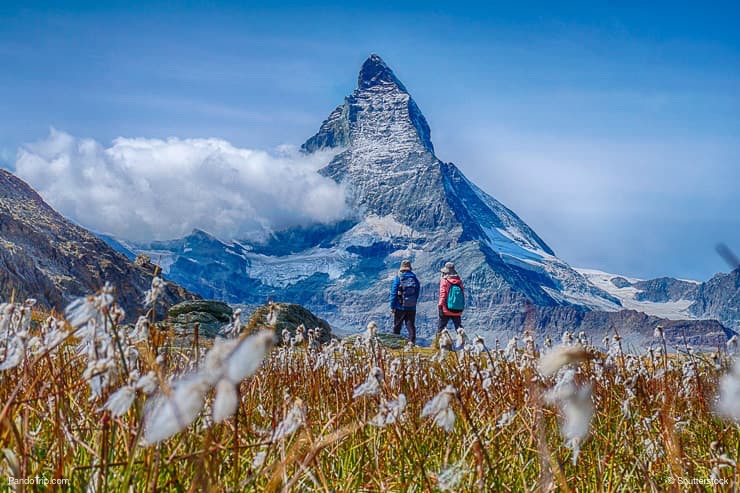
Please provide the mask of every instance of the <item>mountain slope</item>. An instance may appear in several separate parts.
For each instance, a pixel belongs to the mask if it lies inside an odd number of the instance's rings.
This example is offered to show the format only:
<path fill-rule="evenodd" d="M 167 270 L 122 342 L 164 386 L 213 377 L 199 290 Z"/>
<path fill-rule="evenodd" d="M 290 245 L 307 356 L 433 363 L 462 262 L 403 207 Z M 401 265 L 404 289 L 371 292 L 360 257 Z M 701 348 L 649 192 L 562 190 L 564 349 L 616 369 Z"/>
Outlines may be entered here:
<path fill-rule="evenodd" d="M 53 210 L 30 186 L 6 170 L 0 169 L 0 300 L 8 301 L 13 295 L 17 300 L 32 296 L 43 306 L 60 310 L 75 297 L 89 294 L 97 290 L 107 281 L 116 287 L 117 299 L 130 318 L 142 311 L 141 301 L 144 293 L 150 286 L 153 273 L 146 265 L 135 265 L 104 242 L 83 228 L 72 223 Z M 163 298 L 163 304 L 169 305 L 194 296 L 176 285 L 168 282 Z"/>

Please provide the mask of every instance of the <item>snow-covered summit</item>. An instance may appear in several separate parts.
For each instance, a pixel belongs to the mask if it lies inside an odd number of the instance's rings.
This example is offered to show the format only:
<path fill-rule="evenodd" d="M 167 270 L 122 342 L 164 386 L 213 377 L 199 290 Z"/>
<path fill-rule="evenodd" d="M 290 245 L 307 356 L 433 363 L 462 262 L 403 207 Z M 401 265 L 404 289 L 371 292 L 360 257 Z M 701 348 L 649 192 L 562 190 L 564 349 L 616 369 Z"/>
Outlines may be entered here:
<path fill-rule="evenodd" d="M 393 84 L 403 92 L 407 92 L 406 88 L 397 78 L 393 72 L 377 54 L 372 54 L 363 64 L 358 77 L 358 89 L 367 89 L 380 84 Z"/>

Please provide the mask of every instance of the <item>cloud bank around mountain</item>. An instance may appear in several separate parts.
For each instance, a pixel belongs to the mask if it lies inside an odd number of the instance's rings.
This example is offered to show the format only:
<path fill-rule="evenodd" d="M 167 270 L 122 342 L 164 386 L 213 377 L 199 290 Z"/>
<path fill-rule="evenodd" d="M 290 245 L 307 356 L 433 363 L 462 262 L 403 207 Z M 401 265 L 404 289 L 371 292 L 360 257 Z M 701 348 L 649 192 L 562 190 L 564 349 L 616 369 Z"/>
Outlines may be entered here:
<path fill-rule="evenodd" d="M 52 128 L 47 138 L 18 149 L 15 165 L 17 175 L 28 182 L 60 213 L 92 230 L 136 241 L 178 238 L 195 228 L 202 229 L 223 239 L 257 239 L 282 228 L 341 220 L 349 214 L 345 188 L 316 172 L 333 157 L 329 153 L 300 154 L 295 148 L 283 147 L 274 152 L 236 147 L 222 139 L 177 139 L 117 138 L 107 147 L 94 140 L 78 138 Z"/>

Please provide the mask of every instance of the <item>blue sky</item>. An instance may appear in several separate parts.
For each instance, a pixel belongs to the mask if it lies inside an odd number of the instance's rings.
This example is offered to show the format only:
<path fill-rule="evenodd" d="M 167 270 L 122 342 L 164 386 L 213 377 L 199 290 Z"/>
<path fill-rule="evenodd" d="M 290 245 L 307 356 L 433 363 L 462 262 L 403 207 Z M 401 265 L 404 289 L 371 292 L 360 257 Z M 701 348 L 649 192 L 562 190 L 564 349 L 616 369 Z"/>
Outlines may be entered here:
<path fill-rule="evenodd" d="M 554 7 L 549 3 L 368 3 L 350 7 L 344 3 L 188 3 L 161 5 L 116 2 L 12 5 L 3 2 L 0 15 L 0 165 L 13 169 L 19 147 L 48 138 L 50 127 L 109 146 L 118 137 L 170 138 L 221 138 L 240 148 L 263 149 L 303 142 L 354 87 L 361 62 L 372 52 L 380 54 L 405 84 L 428 119 L 439 158 L 456 163 L 473 181 L 518 213 L 570 264 L 642 277 L 665 275 L 701 279 L 728 269 L 713 248 L 721 240 L 740 253 L 740 8 L 730 3 L 604 4 L 586 2 Z"/>

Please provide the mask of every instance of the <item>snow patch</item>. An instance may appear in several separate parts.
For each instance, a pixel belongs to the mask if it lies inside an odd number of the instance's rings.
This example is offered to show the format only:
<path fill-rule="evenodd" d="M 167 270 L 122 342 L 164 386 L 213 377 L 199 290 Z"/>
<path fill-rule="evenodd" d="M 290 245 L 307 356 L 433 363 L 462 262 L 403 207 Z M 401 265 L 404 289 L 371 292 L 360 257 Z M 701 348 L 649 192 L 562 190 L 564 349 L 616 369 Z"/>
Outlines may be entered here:
<path fill-rule="evenodd" d="M 612 279 L 620 277 L 631 283 L 639 282 L 641 279 L 607 273 L 600 270 L 576 268 L 576 270 L 587 278 L 591 283 L 612 295 L 620 299 L 624 309 L 629 309 L 655 316 L 672 320 L 684 320 L 697 318 L 690 313 L 689 308 L 694 302 L 693 300 L 681 300 L 665 302 L 637 301 L 634 297 L 642 291 L 632 286 L 620 288 L 616 286 L 612 283 Z"/>
<path fill-rule="evenodd" d="M 266 285 L 282 288 L 298 283 L 316 273 L 323 273 L 328 275 L 331 280 L 337 280 L 345 274 L 356 260 L 358 256 L 341 249 L 316 248 L 297 254 L 278 257 L 250 253 L 243 256 L 251 262 L 247 270 L 248 277 L 259 279 Z"/>
<path fill-rule="evenodd" d="M 340 246 L 345 248 L 349 246 L 355 246 L 368 247 L 378 242 L 389 241 L 398 237 L 409 238 L 420 237 L 421 233 L 417 232 L 412 228 L 397 221 L 393 215 L 380 216 L 373 214 L 369 215 L 342 236 Z"/>

